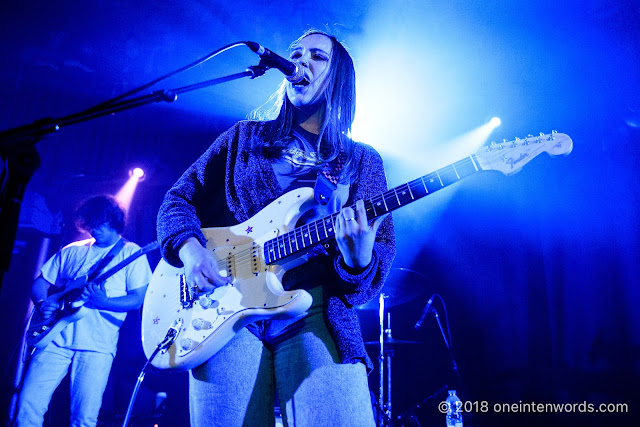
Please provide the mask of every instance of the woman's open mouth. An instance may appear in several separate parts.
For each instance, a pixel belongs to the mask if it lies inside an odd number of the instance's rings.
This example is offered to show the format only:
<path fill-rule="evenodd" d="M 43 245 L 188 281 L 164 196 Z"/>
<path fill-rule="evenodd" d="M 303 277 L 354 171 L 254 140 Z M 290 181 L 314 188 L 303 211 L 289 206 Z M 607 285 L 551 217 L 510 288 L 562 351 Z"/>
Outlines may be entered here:
<path fill-rule="evenodd" d="M 292 84 L 293 87 L 299 88 L 308 86 L 310 83 L 306 76 L 301 81 L 296 83 Z"/>

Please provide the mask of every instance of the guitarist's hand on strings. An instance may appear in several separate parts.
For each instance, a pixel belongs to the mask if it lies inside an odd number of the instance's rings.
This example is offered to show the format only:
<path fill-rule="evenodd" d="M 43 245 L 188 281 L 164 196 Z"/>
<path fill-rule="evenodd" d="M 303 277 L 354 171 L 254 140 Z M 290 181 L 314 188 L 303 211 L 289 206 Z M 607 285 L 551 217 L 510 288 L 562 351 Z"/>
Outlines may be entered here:
<path fill-rule="evenodd" d="M 36 308 L 43 319 L 47 319 L 51 317 L 58 309 L 59 305 L 58 301 L 51 299 L 45 299 L 36 303 Z"/>
<path fill-rule="evenodd" d="M 187 240 L 181 247 L 179 251 L 179 256 L 184 265 L 186 280 L 190 286 L 198 288 L 202 292 L 212 292 L 216 288 L 227 284 L 232 281 L 232 277 L 224 277 L 220 275 L 219 270 L 218 263 L 210 251 L 203 247 L 198 240 L 192 237 Z"/>
<path fill-rule="evenodd" d="M 107 306 L 108 296 L 107 296 L 104 284 L 100 284 L 88 283 L 83 290 L 81 297 L 90 307 L 100 309 L 104 309 L 108 308 Z"/>
<path fill-rule="evenodd" d="M 366 213 L 363 200 L 357 200 L 355 212 L 351 207 L 344 207 L 336 217 L 335 236 L 339 249 L 343 257 L 345 263 L 348 267 L 361 270 L 367 267 L 371 261 L 372 257 L 376 234 L 380 225 L 386 216 L 382 216 L 375 219 L 370 224 L 367 220 Z"/>

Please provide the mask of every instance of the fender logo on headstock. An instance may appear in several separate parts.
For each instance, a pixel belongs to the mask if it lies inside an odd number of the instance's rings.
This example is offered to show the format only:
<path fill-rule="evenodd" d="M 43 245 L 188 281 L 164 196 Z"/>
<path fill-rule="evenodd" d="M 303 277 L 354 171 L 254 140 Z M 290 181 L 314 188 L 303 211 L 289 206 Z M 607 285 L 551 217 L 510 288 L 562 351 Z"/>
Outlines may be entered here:
<path fill-rule="evenodd" d="M 505 163 L 511 166 L 511 169 L 513 169 L 515 164 L 516 164 L 528 157 L 528 153 L 523 153 L 516 159 L 510 158 L 506 158 L 506 157 L 503 159 Z"/>

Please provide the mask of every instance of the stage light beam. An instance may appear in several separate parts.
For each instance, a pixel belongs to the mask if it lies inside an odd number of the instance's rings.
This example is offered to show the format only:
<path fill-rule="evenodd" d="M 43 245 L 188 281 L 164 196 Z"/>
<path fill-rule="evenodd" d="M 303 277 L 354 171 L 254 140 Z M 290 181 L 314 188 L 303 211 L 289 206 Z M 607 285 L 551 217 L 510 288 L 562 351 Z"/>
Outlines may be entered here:
<path fill-rule="evenodd" d="M 138 184 L 140 181 L 144 180 L 145 176 L 144 169 L 137 167 L 129 170 L 129 178 L 127 181 L 116 194 L 115 197 L 125 210 L 128 213 L 135 192 Z"/>
<path fill-rule="evenodd" d="M 130 176 L 135 177 L 139 180 L 141 180 L 145 177 L 145 173 L 143 169 L 138 167 L 131 169 L 130 172 Z"/>

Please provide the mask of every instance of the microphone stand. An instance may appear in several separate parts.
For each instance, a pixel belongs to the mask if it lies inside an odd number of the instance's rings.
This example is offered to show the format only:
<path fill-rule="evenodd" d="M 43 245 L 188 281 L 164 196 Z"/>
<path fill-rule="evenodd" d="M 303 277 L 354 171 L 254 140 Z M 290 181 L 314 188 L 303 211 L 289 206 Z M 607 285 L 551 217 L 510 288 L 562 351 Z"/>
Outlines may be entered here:
<path fill-rule="evenodd" d="M 447 319 L 447 328 L 449 332 L 449 339 L 448 341 L 443 329 L 438 312 L 434 307 L 434 316 L 437 322 L 447 349 L 451 362 L 451 369 L 455 377 L 457 383 L 456 388 L 460 391 L 459 396 L 464 400 L 466 396 L 466 387 L 464 386 L 464 382 L 453 353 L 450 331 L 448 323 L 448 317 L 446 314 L 446 306 L 445 309 L 445 316 Z M 470 411 L 463 414 L 466 423 L 473 422 L 474 415 Z"/>
<path fill-rule="evenodd" d="M 436 296 L 441 300 L 444 309 L 445 319 L 447 323 L 447 333 L 444 331 L 438 311 L 435 307 L 429 307 L 429 302 L 427 305 L 428 308 L 425 313 L 425 317 L 431 313 L 432 313 L 438 325 L 450 359 L 451 365 L 451 369 L 455 377 L 457 384 L 456 388 L 466 395 L 466 391 L 463 382 L 462 377 L 455 359 L 452 346 L 453 346 L 445 302 L 439 294 L 434 294 L 432 298 Z M 447 386 L 443 386 L 436 392 L 423 401 L 406 411 L 404 413 L 410 415 L 412 410 L 418 408 L 428 400 L 449 387 Z M 466 413 L 465 417 L 468 421 L 473 419 L 472 413 Z M 421 319 L 417 322 L 421 325 L 423 319 Z M 416 329 L 421 329 L 417 327 Z"/>
<path fill-rule="evenodd" d="M 257 66 L 250 66 L 243 72 L 230 75 L 170 90 L 157 90 L 150 94 L 117 102 L 102 104 L 80 112 L 58 118 L 47 118 L 39 119 L 30 124 L 10 129 L 0 132 L 0 155 L 6 163 L 0 174 L 0 289 L 4 274 L 9 270 L 11 257 L 17 231 L 21 205 L 28 182 L 41 164 L 35 145 L 43 136 L 56 132 L 64 127 L 156 102 L 174 102 L 179 94 L 196 90 L 210 86 L 245 77 L 255 78 L 261 76 L 271 67 L 262 60 Z"/>
<path fill-rule="evenodd" d="M 451 367 L 453 372 L 459 380 L 460 379 L 460 375 L 456 361 L 451 347 L 451 343 L 447 339 L 446 335 L 444 331 L 440 320 L 438 311 L 433 307 L 434 316 L 436 320 L 440 330 L 451 361 Z"/>

